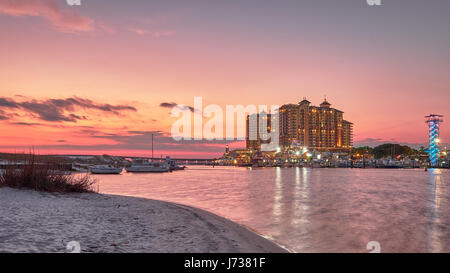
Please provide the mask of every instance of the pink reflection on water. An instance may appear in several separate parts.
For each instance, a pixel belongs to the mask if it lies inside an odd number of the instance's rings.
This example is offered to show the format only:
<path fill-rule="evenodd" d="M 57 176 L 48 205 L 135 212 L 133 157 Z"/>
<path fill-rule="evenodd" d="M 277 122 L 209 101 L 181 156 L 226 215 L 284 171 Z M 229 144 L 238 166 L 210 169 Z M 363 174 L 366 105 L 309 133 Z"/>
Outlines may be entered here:
<path fill-rule="evenodd" d="M 244 168 L 191 166 L 188 170 L 161 174 L 131 174 L 127 173 L 117 176 L 100 176 L 100 192 L 158 199 L 180 203 L 208 210 L 254 229 L 299 252 L 367 252 L 366 245 L 369 241 L 377 241 L 381 243 L 382 252 L 450 252 L 450 195 L 449 190 L 450 174 L 449 170 L 431 170 L 427 172 L 420 170 L 348 169 L 262 168 L 248 169 Z"/>

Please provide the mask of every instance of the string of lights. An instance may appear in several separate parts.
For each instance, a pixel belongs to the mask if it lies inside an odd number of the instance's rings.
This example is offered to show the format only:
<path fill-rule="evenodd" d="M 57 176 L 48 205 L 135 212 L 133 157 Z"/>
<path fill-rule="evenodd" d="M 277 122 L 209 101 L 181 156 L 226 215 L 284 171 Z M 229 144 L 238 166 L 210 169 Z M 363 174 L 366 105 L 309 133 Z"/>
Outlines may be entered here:
<path fill-rule="evenodd" d="M 434 167 L 438 166 L 439 160 L 439 146 L 440 140 L 439 135 L 440 123 L 443 122 L 442 115 L 431 114 L 431 115 L 425 117 L 426 119 L 426 123 L 428 124 L 429 128 L 429 145 L 428 152 L 431 166 Z"/>

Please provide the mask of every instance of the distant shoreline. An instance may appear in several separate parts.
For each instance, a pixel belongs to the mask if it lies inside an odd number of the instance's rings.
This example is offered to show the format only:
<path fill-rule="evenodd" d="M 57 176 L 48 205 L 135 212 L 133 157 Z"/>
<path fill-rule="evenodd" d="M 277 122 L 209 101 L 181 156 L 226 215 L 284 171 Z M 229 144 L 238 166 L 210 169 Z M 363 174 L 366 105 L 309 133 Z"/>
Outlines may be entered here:
<path fill-rule="evenodd" d="M 90 193 L 74 194 L 57 194 L 7 188 L 0 188 L 0 219 L 2 223 L 2 237 L 0 243 L 0 252 L 36 252 L 55 253 L 68 252 L 67 243 L 74 241 L 79 242 L 81 253 L 135 252 L 180 253 L 227 253 L 231 252 L 248 253 L 288 252 L 283 248 L 238 224 L 209 212 L 187 206 L 167 202 L 141 198 Z"/>

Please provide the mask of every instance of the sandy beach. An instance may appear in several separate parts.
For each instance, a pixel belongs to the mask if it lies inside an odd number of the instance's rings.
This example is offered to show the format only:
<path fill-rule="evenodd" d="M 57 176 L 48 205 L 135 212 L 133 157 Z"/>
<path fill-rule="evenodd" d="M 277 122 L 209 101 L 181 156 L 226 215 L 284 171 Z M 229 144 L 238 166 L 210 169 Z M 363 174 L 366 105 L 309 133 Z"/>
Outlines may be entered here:
<path fill-rule="evenodd" d="M 274 243 L 235 223 L 208 212 L 187 206 L 148 199 L 90 193 L 78 194 L 57 194 L 7 188 L 0 188 L 0 252 L 67 252 L 66 247 L 69 242 L 74 241 L 80 242 L 81 252 L 118 252 L 185 253 L 212 253 L 235 252 L 250 253 L 287 252 Z"/>

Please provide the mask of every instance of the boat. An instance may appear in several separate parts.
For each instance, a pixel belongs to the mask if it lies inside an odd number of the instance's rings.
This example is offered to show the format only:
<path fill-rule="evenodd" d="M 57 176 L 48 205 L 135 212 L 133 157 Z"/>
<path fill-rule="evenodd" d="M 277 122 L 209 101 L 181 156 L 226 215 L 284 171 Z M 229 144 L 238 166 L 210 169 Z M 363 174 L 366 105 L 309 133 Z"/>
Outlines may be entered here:
<path fill-rule="evenodd" d="M 77 172 L 90 172 L 89 166 L 82 166 L 78 164 L 72 164 L 72 171 Z"/>
<path fill-rule="evenodd" d="M 187 167 L 185 166 L 181 166 L 176 163 L 177 164 L 173 167 L 171 167 L 171 170 L 183 170 Z"/>
<path fill-rule="evenodd" d="M 121 167 L 115 167 L 111 165 L 98 165 L 90 167 L 90 172 L 93 174 L 119 174 L 122 172 L 123 168 Z"/>
<path fill-rule="evenodd" d="M 403 166 L 402 162 L 395 160 L 389 160 L 387 164 L 384 165 L 384 168 L 392 169 L 396 169 L 403 168 Z"/>
<path fill-rule="evenodd" d="M 166 161 L 169 165 L 171 171 L 178 170 L 183 170 L 187 167 L 186 166 L 182 166 L 178 164 L 175 160 L 172 160 L 168 155 L 166 158 Z"/>
<path fill-rule="evenodd" d="M 170 170 L 170 166 L 167 161 L 159 162 L 151 162 L 145 159 L 133 159 L 131 166 L 125 168 L 127 172 L 169 172 Z"/>

